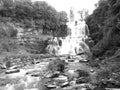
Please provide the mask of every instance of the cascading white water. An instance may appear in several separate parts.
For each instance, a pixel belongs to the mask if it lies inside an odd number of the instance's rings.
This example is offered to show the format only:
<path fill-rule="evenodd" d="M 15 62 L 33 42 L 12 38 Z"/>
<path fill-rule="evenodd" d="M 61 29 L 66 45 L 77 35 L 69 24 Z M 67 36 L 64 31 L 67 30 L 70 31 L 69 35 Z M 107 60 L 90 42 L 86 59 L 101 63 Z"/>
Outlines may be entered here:
<path fill-rule="evenodd" d="M 84 39 L 88 38 L 87 37 L 87 33 L 85 32 L 89 32 L 87 28 L 87 26 L 84 21 L 81 22 L 80 20 L 76 26 L 75 23 L 72 23 L 68 24 L 68 27 L 71 28 L 71 34 L 66 37 L 66 38 L 62 40 L 63 44 L 62 42 L 62 46 L 59 51 L 59 54 L 66 54 L 75 55 L 79 53 L 81 53 L 85 51 L 85 49 L 90 52 L 89 48 L 84 41 Z"/>
<path fill-rule="evenodd" d="M 71 29 L 70 34 L 66 37 L 65 38 L 65 39 L 60 38 L 60 39 L 62 43 L 62 44 L 60 47 L 58 43 L 59 41 L 60 40 L 56 41 L 58 40 L 54 38 L 53 40 L 52 38 L 53 41 L 57 43 L 57 44 L 54 45 L 50 44 L 48 45 L 47 50 L 51 55 L 51 53 L 53 54 L 64 55 L 62 54 L 76 55 L 81 53 L 85 53 L 89 55 L 91 54 L 89 53 L 91 53 L 89 48 L 87 44 L 85 43 L 85 39 L 87 39 L 89 34 L 89 30 L 87 25 L 83 19 L 81 20 L 78 18 L 73 19 L 73 18 L 72 16 L 72 20 L 68 20 L 71 21 L 67 23 L 68 28 L 69 28 Z M 54 52 L 56 53 L 53 53 Z"/>

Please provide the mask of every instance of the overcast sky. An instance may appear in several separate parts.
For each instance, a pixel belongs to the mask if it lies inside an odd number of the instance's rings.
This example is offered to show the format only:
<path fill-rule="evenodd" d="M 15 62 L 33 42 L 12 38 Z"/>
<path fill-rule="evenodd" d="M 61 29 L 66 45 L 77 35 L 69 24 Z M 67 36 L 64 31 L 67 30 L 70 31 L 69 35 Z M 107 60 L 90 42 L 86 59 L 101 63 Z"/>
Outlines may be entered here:
<path fill-rule="evenodd" d="M 97 0 L 37 0 L 38 1 L 45 1 L 55 8 L 57 11 L 66 11 L 68 13 L 70 9 L 70 7 L 74 7 L 76 10 L 80 10 L 84 8 L 88 9 L 90 14 L 92 13 L 92 12 L 95 8 L 94 4 L 95 4 L 99 1 Z M 37 1 L 35 0 L 33 0 L 33 1 Z"/>

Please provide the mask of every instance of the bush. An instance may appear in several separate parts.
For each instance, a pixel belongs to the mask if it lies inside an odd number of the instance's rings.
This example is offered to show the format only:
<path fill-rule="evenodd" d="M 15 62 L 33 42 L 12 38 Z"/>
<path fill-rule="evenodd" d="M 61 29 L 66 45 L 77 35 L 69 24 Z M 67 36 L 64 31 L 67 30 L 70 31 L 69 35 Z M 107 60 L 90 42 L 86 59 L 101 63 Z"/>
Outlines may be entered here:
<path fill-rule="evenodd" d="M 9 22 L 7 18 L 3 18 L 3 19 L 0 17 L 2 20 L 0 20 L 0 53 L 5 52 L 11 52 L 16 50 L 17 48 L 18 50 L 18 46 L 15 38 L 17 35 L 17 30 L 14 24 Z"/>
<path fill-rule="evenodd" d="M 13 39 L 3 38 L 5 39 L 0 39 L 0 53 L 5 52 L 11 52 L 16 50 L 17 48 L 18 50 L 18 46 L 15 40 Z"/>
<path fill-rule="evenodd" d="M 16 30 L 14 25 L 11 23 L 6 23 L 0 22 L 0 38 L 5 38 L 6 37 L 10 38 L 18 36 L 17 35 L 17 30 Z"/>
<path fill-rule="evenodd" d="M 48 71 L 49 70 L 53 72 L 57 71 L 64 72 L 66 63 L 65 62 L 65 61 L 58 59 L 51 61 L 48 67 Z"/>

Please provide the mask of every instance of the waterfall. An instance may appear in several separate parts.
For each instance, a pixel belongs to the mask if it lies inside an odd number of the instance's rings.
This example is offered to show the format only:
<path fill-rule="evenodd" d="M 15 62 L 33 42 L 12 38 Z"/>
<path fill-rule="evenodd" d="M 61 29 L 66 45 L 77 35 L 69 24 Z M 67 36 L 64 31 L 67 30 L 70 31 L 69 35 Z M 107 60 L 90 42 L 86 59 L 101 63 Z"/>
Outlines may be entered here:
<path fill-rule="evenodd" d="M 50 54 L 54 54 L 61 55 L 65 54 L 76 55 L 82 53 L 90 54 L 90 50 L 88 46 L 85 42 L 85 39 L 87 39 L 89 34 L 89 32 L 87 24 L 86 25 L 85 21 L 75 21 L 76 22 L 74 23 L 70 23 L 72 22 L 68 23 L 68 26 L 71 30 L 71 34 L 70 34 L 66 37 L 64 38 L 66 39 L 59 38 L 58 40 L 55 36 L 55 38 L 51 40 L 52 43 L 48 45 L 47 49 Z M 61 41 L 61 45 L 59 45 L 59 41 Z M 77 22 L 77 24 L 75 24 L 75 23 Z"/>
<path fill-rule="evenodd" d="M 47 50 L 50 54 L 62 55 L 65 54 L 74 55 L 83 54 L 81 53 L 88 55 L 86 56 L 91 56 L 91 53 L 89 47 L 85 42 L 86 39 L 88 39 L 89 31 L 88 27 L 84 20 L 82 18 L 82 20 L 78 18 L 74 18 L 76 19 L 69 20 L 69 22 L 67 24 L 68 28 L 70 28 L 70 34 L 66 37 L 64 38 L 66 39 L 58 38 L 60 39 L 55 39 L 51 40 L 54 41 L 58 44 L 53 45 L 51 44 L 48 45 Z M 59 40 L 61 43 L 61 45 L 59 45 Z M 54 51 L 57 53 L 53 53 L 52 52 Z M 51 52 L 49 52 L 50 50 Z"/>
<path fill-rule="evenodd" d="M 66 37 L 64 41 L 63 39 L 63 44 L 61 48 L 60 49 L 60 54 L 69 54 L 74 55 L 85 52 L 86 51 L 90 52 L 90 50 L 88 46 L 85 42 L 85 39 L 89 38 L 88 37 L 89 31 L 87 25 L 84 21 L 80 22 L 81 21 L 77 22 L 79 24 L 76 25 L 73 23 L 68 24 L 68 27 L 71 28 L 71 34 Z"/>

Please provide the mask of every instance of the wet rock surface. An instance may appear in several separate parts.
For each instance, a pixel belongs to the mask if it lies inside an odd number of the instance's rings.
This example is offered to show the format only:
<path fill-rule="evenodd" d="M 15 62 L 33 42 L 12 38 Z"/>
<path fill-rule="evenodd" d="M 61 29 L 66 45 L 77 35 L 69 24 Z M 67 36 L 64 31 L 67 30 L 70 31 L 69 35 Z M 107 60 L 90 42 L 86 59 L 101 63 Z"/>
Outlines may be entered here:
<path fill-rule="evenodd" d="M 44 56 L 40 55 L 42 56 L 22 56 L 24 57 L 18 56 L 19 57 L 15 56 L 7 57 L 4 59 L 5 64 L 1 65 L 2 67 L 6 67 L 1 69 L 2 71 L 0 74 L 0 90 L 96 90 L 98 89 L 95 89 L 96 85 L 94 85 L 91 83 L 93 78 L 90 77 L 96 76 L 95 75 L 95 71 L 91 67 L 86 64 L 86 61 L 80 61 L 80 57 L 76 56 L 69 57 L 68 55 L 62 56 Z M 102 83 L 100 87 L 101 88 L 101 87 L 106 85 L 106 83 Z M 107 83 L 107 87 L 109 88 L 113 88 L 115 87 L 108 87 L 108 85 Z M 109 83 L 109 86 L 111 86 L 111 83 Z M 100 89 L 98 90 L 102 90 L 103 89 Z M 70 61 L 73 60 L 72 62 Z M 116 82 L 115 83 L 117 86 Z"/>
<path fill-rule="evenodd" d="M 19 69 L 11 69 L 13 70 L 7 70 L 5 73 L 5 74 L 9 74 L 21 72 L 20 71 Z"/>

